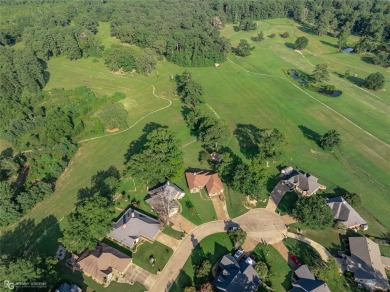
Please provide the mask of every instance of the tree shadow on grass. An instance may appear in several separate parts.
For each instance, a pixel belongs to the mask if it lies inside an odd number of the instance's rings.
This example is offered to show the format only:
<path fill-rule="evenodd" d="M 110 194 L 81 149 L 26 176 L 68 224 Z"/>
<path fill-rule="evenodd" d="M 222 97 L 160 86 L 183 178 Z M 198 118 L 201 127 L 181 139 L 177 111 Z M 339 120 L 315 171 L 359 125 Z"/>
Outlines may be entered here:
<path fill-rule="evenodd" d="M 54 256 L 56 250 L 58 245 L 58 239 L 63 236 L 59 226 L 58 221 L 54 216 L 50 215 L 37 224 L 31 219 L 26 219 L 19 222 L 17 226 L 11 230 L 7 230 L 2 233 L 0 237 L 1 254 L 11 259 L 19 258 L 34 252 L 42 256 Z"/>
<path fill-rule="evenodd" d="M 124 156 L 125 159 L 125 163 L 128 163 L 132 155 L 139 153 L 142 149 L 147 141 L 147 136 L 153 131 L 157 129 L 163 128 L 167 128 L 168 127 L 154 122 L 149 122 L 151 123 L 146 124 L 143 129 L 142 132 L 143 132 L 141 136 L 138 139 L 131 142 L 127 151 Z"/>
<path fill-rule="evenodd" d="M 299 125 L 298 127 L 301 131 L 305 138 L 306 138 L 313 141 L 319 146 L 320 146 L 321 135 L 313 130 L 303 125 Z"/>
<path fill-rule="evenodd" d="M 185 287 L 192 286 L 193 284 L 193 279 L 183 270 L 181 270 L 175 282 L 174 281 L 169 290 L 171 292 L 181 292 L 185 290 Z M 170 286 L 169 284 L 168 287 Z"/>
<path fill-rule="evenodd" d="M 335 44 L 322 40 L 320 40 L 321 43 L 328 46 L 335 48 L 339 49 L 337 48 L 339 47 Z"/>
<path fill-rule="evenodd" d="M 258 134 L 260 130 L 259 128 L 251 124 L 237 124 L 237 126 L 235 130 L 234 129 L 234 134 L 236 137 L 239 143 L 240 150 L 246 157 L 246 158 L 250 159 L 257 155 L 259 152 L 259 147 L 257 144 Z"/>
<path fill-rule="evenodd" d="M 300 24 L 302 25 L 298 26 L 298 29 L 303 32 L 311 34 L 316 34 L 314 29 L 308 25 L 304 24 Z"/>
<path fill-rule="evenodd" d="M 349 76 L 345 78 L 347 79 L 347 80 L 354 84 L 358 86 L 362 86 L 364 83 L 365 82 L 364 79 L 360 78 L 356 76 Z"/>
<path fill-rule="evenodd" d="M 289 42 L 286 42 L 284 43 L 286 47 L 290 49 L 294 49 L 295 48 L 294 44 Z"/>
<path fill-rule="evenodd" d="M 370 64 L 374 64 L 373 58 L 368 56 L 362 56 L 360 59 L 364 62 Z"/>

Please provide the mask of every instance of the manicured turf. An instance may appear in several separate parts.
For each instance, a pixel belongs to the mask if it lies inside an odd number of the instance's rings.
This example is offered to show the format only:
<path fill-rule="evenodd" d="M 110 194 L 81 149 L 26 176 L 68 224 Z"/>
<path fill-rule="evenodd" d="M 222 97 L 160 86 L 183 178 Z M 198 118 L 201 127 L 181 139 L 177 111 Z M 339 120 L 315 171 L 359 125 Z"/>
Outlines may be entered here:
<path fill-rule="evenodd" d="M 173 252 L 171 248 L 157 241 L 150 243 L 145 241 L 141 245 L 137 247 L 137 251 L 133 253 L 133 263 L 152 273 L 157 274 L 158 271 L 161 271 L 169 259 Z M 152 256 L 156 259 L 153 267 L 149 261 L 150 256 Z"/>
<path fill-rule="evenodd" d="M 298 199 L 298 195 L 294 192 L 289 192 L 284 195 L 282 199 L 279 203 L 277 207 L 276 212 L 277 212 L 282 215 L 291 213 L 294 206 Z"/>
<path fill-rule="evenodd" d="M 334 188 L 341 187 L 362 195 L 364 212 L 368 215 L 366 219 L 370 227 L 367 234 L 379 236 L 390 231 L 390 223 L 388 194 L 390 190 L 388 175 L 389 147 L 325 106 L 329 106 L 359 126 L 388 143 L 390 134 L 387 130 L 389 108 L 387 102 L 390 83 L 386 82 L 385 91 L 375 92 L 375 97 L 355 87 L 348 81 L 334 77 L 330 81 L 344 92 L 339 98 L 331 98 L 310 92 L 316 100 L 294 87 L 283 73 L 285 69 L 296 68 L 309 72 L 313 69 L 308 60 L 313 63 L 328 62 L 335 71 L 345 72 L 344 67 L 357 68 L 359 77 L 377 71 L 384 73 L 387 79 L 389 74 L 380 67 L 362 62 L 360 56 L 337 53 L 333 47 L 320 41 L 335 43 L 335 39 L 310 35 L 301 31 L 291 20 L 280 19 L 261 22 L 258 31 L 263 30 L 265 34 L 290 31 L 290 38 L 286 40 L 277 36 L 256 44 L 251 56 L 242 59 L 230 54 L 229 58 L 243 68 L 261 74 L 270 74 L 276 76 L 250 74 L 243 69 L 228 61 L 217 68 L 190 68 L 195 80 L 203 85 L 207 104 L 225 121 L 232 133 L 238 124 L 252 124 L 260 128 L 276 127 L 286 136 L 285 159 L 282 164 L 290 164 L 319 177 L 319 182 L 327 186 L 327 192 L 332 192 Z M 172 99 L 172 106 L 147 116 L 127 132 L 83 143 L 67 169 L 57 182 L 56 192 L 35 207 L 23 220 L 16 229 L 10 227 L 2 230 L 3 234 L 0 243 L 5 242 L 7 252 L 18 254 L 43 235 L 42 240 L 33 247 L 51 254 L 55 250 L 60 232 L 57 223 L 62 220 L 74 207 L 79 189 L 90 185 L 90 179 L 98 171 L 114 165 L 123 170 L 124 156 L 131 142 L 139 137 L 145 124 L 152 122 L 168 125 L 177 135 L 182 142 L 186 167 L 199 167 L 198 154 L 201 148 L 198 142 L 190 144 L 193 140 L 180 112 L 181 104 L 175 93 L 175 83 L 170 80 L 170 75 L 181 73 L 184 69 L 165 61 L 158 63 L 158 76 L 154 72 L 150 77 L 111 74 L 101 58 L 97 64 L 90 59 L 71 61 L 61 57 L 49 61 L 50 80 L 45 91 L 56 87 L 71 88 L 82 85 L 90 87 L 99 98 L 120 91 L 127 95 L 121 102 L 129 113 L 127 123 L 132 125 L 151 112 L 169 105 L 169 101 L 156 98 L 152 93 L 152 83 L 155 87 L 157 95 Z M 334 152 L 325 152 L 319 148 L 316 142 L 306 138 L 308 130 L 321 134 L 330 129 L 337 129 L 341 134 L 342 146 Z M 309 47 L 303 53 L 306 59 L 287 47 L 284 42 L 294 42 L 293 32 L 296 36 L 304 35 L 309 38 Z M 230 24 L 222 32 L 236 43 L 239 39 L 257 34 L 244 32 L 235 33 Z M 238 154 L 240 148 L 236 138 L 232 134 L 227 145 Z M 199 225 L 202 221 L 191 217 L 183 207 L 183 215 Z M 234 210 L 231 214 L 239 214 L 245 211 L 239 204 L 241 210 Z M 196 213 L 201 214 L 201 210 L 195 201 Z M 208 214 L 208 221 L 214 216 Z"/>
<path fill-rule="evenodd" d="M 181 240 L 183 235 L 183 232 L 178 231 L 169 226 L 166 226 L 166 228 L 165 226 L 163 230 L 162 228 L 162 232 L 176 239 Z"/>
<path fill-rule="evenodd" d="M 291 269 L 287 263 L 280 254 L 277 250 L 270 245 L 258 244 L 253 251 L 253 255 L 257 260 L 265 262 L 269 268 L 269 280 L 271 283 L 271 287 L 276 291 L 287 291 L 291 289 Z"/>
<path fill-rule="evenodd" d="M 176 292 L 183 291 L 185 287 L 189 286 L 194 285 L 194 274 L 195 270 L 194 267 L 196 267 L 202 262 L 207 259 L 214 265 L 217 261 L 221 259 L 223 255 L 231 253 L 233 250 L 233 246 L 231 241 L 226 233 L 219 233 L 207 237 L 200 242 L 198 246 L 196 246 L 191 256 L 187 261 L 175 282 L 170 290 L 172 292 Z"/>
<path fill-rule="evenodd" d="M 60 282 L 76 283 L 84 291 L 93 292 L 91 291 L 100 292 L 126 292 L 124 291 L 139 292 L 146 291 L 146 288 L 144 286 L 137 282 L 133 285 L 119 283 L 112 281 L 108 287 L 104 287 L 96 282 L 91 278 L 86 276 L 81 273 L 76 271 L 74 272 L 63 263 L 59 263 L 59 269 L 58 269 L 60 277 Z"/>

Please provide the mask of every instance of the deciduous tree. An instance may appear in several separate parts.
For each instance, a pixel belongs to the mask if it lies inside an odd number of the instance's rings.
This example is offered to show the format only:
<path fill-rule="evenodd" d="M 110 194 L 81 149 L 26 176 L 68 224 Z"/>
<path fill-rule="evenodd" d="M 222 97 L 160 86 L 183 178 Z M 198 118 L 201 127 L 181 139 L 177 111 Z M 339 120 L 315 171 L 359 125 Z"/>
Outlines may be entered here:
<path fill-rule="evenodd" d="M 341 140 L 340 135 L 336 130 L 332 129 L 333 130 L 330 130 L 323 135 L 320 140 L 320 146 L 325 150 L 331 150 L 337 147 L 341 144 Z"/>
<path fill-rule="evenodd" d="M 364 82 L 364 87 L 365 87 L 372 90 L 378 90 L 383 88 L 385 83 L 385 79 L 383 75 L 379 72 L 375 72 L 377 73 L 373 73 L 367 76 Z"/>

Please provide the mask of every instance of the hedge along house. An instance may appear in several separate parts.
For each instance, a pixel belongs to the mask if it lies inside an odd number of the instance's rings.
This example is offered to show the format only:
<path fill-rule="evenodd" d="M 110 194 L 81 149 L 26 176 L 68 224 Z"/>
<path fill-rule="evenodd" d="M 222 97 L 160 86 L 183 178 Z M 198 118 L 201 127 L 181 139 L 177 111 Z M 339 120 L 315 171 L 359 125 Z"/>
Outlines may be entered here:
<path fill-rule="evenodd" d="M 218 196 L 223 194 L 224 188 L 222 182 L 217 173 L 211 171 L 205 170 L 197 172 L 186 172 L 185 174 L 188 187 L 191 193 L 195 193 L 200 192 L 205 187 L 209 196 Z"/>

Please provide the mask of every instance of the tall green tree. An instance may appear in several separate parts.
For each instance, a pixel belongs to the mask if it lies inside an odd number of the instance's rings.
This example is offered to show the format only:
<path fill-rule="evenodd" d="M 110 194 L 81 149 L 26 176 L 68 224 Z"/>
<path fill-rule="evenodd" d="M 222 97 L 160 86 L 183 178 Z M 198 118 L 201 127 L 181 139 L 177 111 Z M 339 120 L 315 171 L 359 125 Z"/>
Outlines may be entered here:
<path fill-rule="evenodd" d="M 324 64 L 317 64 L 311 76 L 317 83 L 322 82 L 328 81 L 330 77 L 330 75 L 328 71 L 328 65 Z"/>
<path fill-rule="evenodd" d="M 367 88 L 373 90 L 378 90 L 383 88 L 385 83 L 385 80 L 384 75 L 379 72 L 378 72 L 370 74 L 366 77 L 363 85 Z"/>
<path fill-rule="evenodd" d="M 134 177 L 146 181 L 150 184 L 153 185 L 175 177 L 181 169 L 183 164 L 183 159 L 180 142 L 174 135 L 175 134 L 165 128 L 159 128 L 149 133 L 146 138 L 146 142 L 138 153 L 131 155 L 127 164 L 127 171 Z"/>
<path fill-rule="evenodd" d="M 316 230 L 322 230 L 327 229 L 331 227 L 333 223 L 333 214 L 331 210 L 326 203 L 325 199 L 318 195 L 314 195 L 309 197 L 301 197 L 297 202 L 293 209 L 292 214 L 294 217 L 303 223 L 309 228 Z"/>
<path fill-rule="evenodd" d="M 245 241 L 247 237 L 247 233 L 244 230 L 240 229 L 236 229 L 238 230 L 233 230 L 228 232 L 228 235 L 230 239 L 236 248 L 242 246 Z"/>
<path fill-rule="evenodd" d="M 251 53 L 251 47 L 248 41 L 244 39 L 241 39 L 238 45 L 235 49 L 235 53 L 239 56 L 244 57 L 249 56 Z"/>
<path fill-rule="evenodd" d="M 305 37 L 301 36 L 303 37 L 298 37 L 296 40 L 294 45 L 293 46 L 294 49 L 298 50 L 302 50 L 306 48 L 308 44 L 309 40 Z"/>
<path fill-rule="evenodd" d="M 88 199 L 75 209 L 67 218 L 67 224 L 63 232 L 63 237 L 60 242 L 65 246 L 68 251 L 77 252 L 81 252 L 87 248 L 94 249 L 98 240 L 102 240 L 112 228 L 111 226 L 115 211 L 112 201 L 108 198 L 96 194 L 96 195 Z"/>
<path fill-rule="evenodd" d="M 321 137 L 320 142 L 319 141 L 321 147 L 325 150 L 331 150 L 337 147 L 341 144 L 341 140 L 340 135 L 336 130 L 332 129 L 327 132 Z"/>
<path fill-rule="evenodd" d="M 0 227 L 4 227 L 18 220 L 21 216 L 19 212 L 19 206 L 15 203 L 16 195 L 15 190 L 6 182 L 0 182 Z"/>
<path fill-rule="evenodd" d="M 346 47 L 349 35 L 348 32 L 344 31 L 340 33 L 338 37 L 338 43 L 337 41 L 339 51 L 344 50 L 342 49 Z"/>

